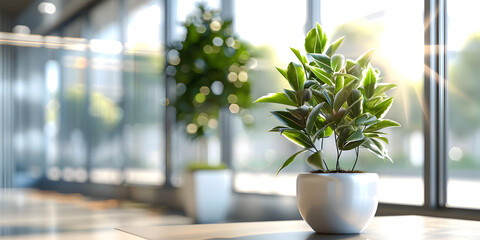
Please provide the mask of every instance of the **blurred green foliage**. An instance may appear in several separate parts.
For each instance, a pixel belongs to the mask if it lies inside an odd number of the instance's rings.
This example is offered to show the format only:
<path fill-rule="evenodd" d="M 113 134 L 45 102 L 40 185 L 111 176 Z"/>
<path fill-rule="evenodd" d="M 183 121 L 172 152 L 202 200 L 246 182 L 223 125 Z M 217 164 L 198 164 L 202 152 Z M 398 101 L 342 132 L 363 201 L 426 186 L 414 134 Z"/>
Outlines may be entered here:
<path fill-rule="evenodd" d="M 185 21 L 186 36 L 184 41 L 174 43 L 168 53 L 168 65 L 175 67 L 176 93 L 176 98 L 174 102 L 177 122 L 185 123 L 185 129 L 188 135 L 194 138 L 204 136 L 208 131 L 218 127 L 219 110 L 226 107 L 233 113 L 242 116 L 244 123 L 249 124 L 253 123 L 253 118 L 246 109 L 251 106 L 252 100 L 250 93 L 250 85 L 248 72 L 255 60 L 251 59 L 250 48 L 246 43 L 239 40 L 233 35 L 232 21 L 222 19 L 219 11 L 209 9 L 201 3 L 195 12 Z"/>

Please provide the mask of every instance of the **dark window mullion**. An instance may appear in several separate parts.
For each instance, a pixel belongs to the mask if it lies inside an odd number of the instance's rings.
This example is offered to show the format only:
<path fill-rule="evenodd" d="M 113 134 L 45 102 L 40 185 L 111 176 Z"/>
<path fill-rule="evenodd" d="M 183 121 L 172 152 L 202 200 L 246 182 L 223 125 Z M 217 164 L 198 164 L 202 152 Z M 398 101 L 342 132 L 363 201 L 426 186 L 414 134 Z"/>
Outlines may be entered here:
<path fill-rule="evenodd" d="M 172 186 L 171 178 L 173 169 L 172 163 L 173 159 L 172 155 L 173 145 L 172 147 L 173 139 L 173 132 L 175 128 L 175 111 L 174 107 L 167 104 L 165 107 L 165 130 L 164 134 L 165 138 L 165 179 L 164 188 L 171 188 Z M 176 25 L 176 0 L 164 0 L 164 16 L 165 25 L 164 32 L 165 62 L 168 63 L 168 46 L 172 41 L 174 37 L 174 33 Z M 165 79 L 164 85 L 165 89 L 165 96 L 166 100 L 171 99 L 175 96 L 175 81 L 172 76 L 168 76 L 166 69 L 163 72 Z M 165 64 L 166 68 L 169 65 Z M 159 146 L 160 148 L 163 146 Z"/>
<path fill-rule="evenodd" d="M 424 187 L 425 207 L 433 209 L 444 207 L 446 202 L 446 158 L 445 149 L 446 145 L 445 122 L 445 58 L 445 0 L 425 0 L 425 12 L 424 16 L 425 30 L 425 53 L 424 62 L 425 66 L 424 85 L 424 114 L 425 157 L 424 178 Z"/>

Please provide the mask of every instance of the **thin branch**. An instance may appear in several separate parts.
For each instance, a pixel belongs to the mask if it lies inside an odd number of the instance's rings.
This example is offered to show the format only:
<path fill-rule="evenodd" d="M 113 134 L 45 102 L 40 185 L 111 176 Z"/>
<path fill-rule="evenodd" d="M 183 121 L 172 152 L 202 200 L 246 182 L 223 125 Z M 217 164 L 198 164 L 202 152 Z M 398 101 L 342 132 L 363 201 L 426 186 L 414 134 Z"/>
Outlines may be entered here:
<path fill-rule="evenodd" d="M 337 139 L 338 139 L 336 134 L 334 134 L 335 141 L 335 145 L 337 154 L 336 164 L 336 168 L 337 172 L 339 169 L 339 160 L 341 153 L 341 151 L 340 153 L 338 147 L 337 143 Z"/>
<path fill-rule="evenodd" d="M 356 149 L 355 147 L 356 158 L 354 164 L 352 168 L 352 172 L 353 172 L 357 163 L 359 155 L 359 147 L 357 147 Z"/>
<path fill-rule="evenodd" d="M 340 169 L 339 161 L 342 153 L 344 151 L 341 150 L 337 156 L 337 160 L 336 165 L 337 163 L 336 168 L 336 170 L 339 171 Z"/>

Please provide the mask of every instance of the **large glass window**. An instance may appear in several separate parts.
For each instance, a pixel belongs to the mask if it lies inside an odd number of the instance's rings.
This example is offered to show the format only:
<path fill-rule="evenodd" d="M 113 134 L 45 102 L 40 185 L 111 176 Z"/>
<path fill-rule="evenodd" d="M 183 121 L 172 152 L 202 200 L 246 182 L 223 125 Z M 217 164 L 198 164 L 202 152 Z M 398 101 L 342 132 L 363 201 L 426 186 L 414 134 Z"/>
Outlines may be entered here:
<path fill-rule="evenodd" d="M 473 0 L 459 1 L 447 1 L 447 66 L 448 78 L 447 125 L 448 141 L 446 150 L 448 166 L 447 205 L 451 207 L 470 208 L 480 208 L 480 193 L 475 190 L 480 183 L 480 96 L 478 92 L 480 85 L 479 77 L 480 73 L 480 26 L 476 24 L 470 24 L 480 21 L 480 16 L 474 11 L 480 4 Z"/>
<path fill-rule="evenodd" d="M 164 183 L 165 157 L 164 127 L 165 93 L 162 73 L 164 66 L 164 9 L 163 2 L 159 0 L 129 0 L 121 1 L 112 0 L 101 2 L 90 11 L 77 17 L 60 28 L 57 36 L 11 35 L 19 39 L 27 39 L 32 43 L 16 49 L 18 57 L 17 81 L 15 87 L 16 118 L 18 122 L 15 130 L 16 156 L 19 171 L 30 172 L 32 176 L 40 177 L 44 172 L 48 180 L 74 182 L 88 182 L 110 184 L 130 183 L 135 184 L 160 185 Z M 126 14 L 122 14 L 123 8 Z"/>
<path fill-rule="evenodd" d="M 355 59 L 370 48 L 376 49 L 372 63 L 382 71 L 385 82 L 397 83 L 399 87 L 390 93 L 396 100 L 388 117 L 402 123 L 402 128 L 392 129 L 388 132 L 390 140 L 389 152 L 395 163 L 385 163 L 365 150 L 361 154 L 358 169 L 380 173 L 380 201 L 390 203 L 423 205 L 423 133 L 421 100 L 423 92 L 423 3 L 416 1 L 398 3 L 394 1 L 353 1 L 345 0 L 340 3 L 336 1 L 322 0 L 320 9 L 321 23 L 332 41 L 342 36 L 347 36 L 339 51 L 350 58 Z M 263 94 L 284 88 L 286 83 L 275 70 L 275 66 L 285 67 L 288 62 L 297 60 L 288 47 L 294 47 L 303 51 L 304 39 L 306 27 L 306 2 L 276 2 L 262 1 L 263 7 L 249 1 L 235 1 L 235 29 L 239 36 L 255 45 L 259 53 L 257 68 L 251 75 L 252 86 L 254 98 Z M 298 172 L 308 170 L 300 159 L 275 178 L 274 173 L 281 165 L 285 159 L 295 151 L 295 147 L 283 138 L 271 133 L 265 133 L 276 119 L 267 115 L 273 106 L 257 106 L 251 111 L 256 123 L 252 128 L 244 128 L 240 123 L 235 127 L 234 148 L 234 166 L 237 171 L 235 185 L 237 191 L 246 192 L 277 193 L 288 195 L 295 195 L 295 177 Z M 355 156 L 351 153 L 342 155 L 344 164 L 353 164 Z M 327 159 L 333 158 L 334 143 L 326 143 Z M 278 6 L 274 11 L 264 11 L 270 4 Z M 404 18 L 405 11 L 410 13 L 409 18 Z"/>
<path fill-rule="evenodd" d="M 60 164 L 49 168 L 47 175 L 48 179 L 55 180 L 60 177 L 65 181 L 85 182 L 88 180 L 87 167 L 89 152 L 88 145 L 89 141 L 88 134 L 88 115 L 85 114 L 87 107 L 87 77 L 89 60 L 87 54 L 88 40 L 84 38 L 87 33 L 86 19 L 82 17 L 77 19 L 65 27 L 63 33 L 65 44 L 69 46 L 62 50 L 58 50 L 61 55 L 59 80 L 57 89 L 58 99 L 51 99 L 50 106 L 54 103 L 58 103 L 58 118 L 50 119 L 47 125 L 49 130 L 46 134 L 51 134 L 52 126 L 57 126 L 59 133 L 58 149 L 51 145 L 46 146 L 47 152 L 52 153 L 58 152 L 60 160 Z M 55 90 L 54 78 L 48 77 L 52 74 L 47 74 L 46 83 L 49 89 Z M 48 107 L 47 114 L 53 114 L 56 108 Z M 48 66 L 55 66 L 53 61 Z M 52 70 L 47 69 L 47 73 Z"/>
<path fill-rule="evenodd" d="M 264 1 L 243 0 L 234 2 L 235 17 L 234 28 L 239 37 L 253 45 L 252 55 L 255 59 L 250 66 L 249 79 L 252 85 L 252 98 L 256 99 L 270 92 L 278 92 L 289 85 L 276 70 L 276 66 L 283 68 L 296 58 L 289 47 L 302 48 L 307 21 L 306 17 L 307 7 L 306 1 Z M 274 133 L 267 133 L 276 119 L 268 113 L 274 108 L 281 108 L 272 104 L 256 104 L 249 111 L 254 123 L 251 127 L 245 127 L 242 120 L 234 117 L 233 135 L 232 143 L 233 147 L 233 166 L 236 171 L 234 183 L 235 190 L 241 192 L 250 192 L 268 194 L 295 195 L 295 181 L 297 173 L 305 170 L 305 164 L 301 161 L 296 161 L 276 177 L 275 172 L 291 154 L 298 151 L 297 147 L 286 139 Z M 270 11 L 265 11 L 272 6 L 276 6 Z"/>
<path fill-rule="evenodd" d="M 365 150 L 361 152 L 358 168 L 372 172 L 376 172 L 380 175 L 379 190 L 379 201 L 388 203 L 423 205 L 423 182 L 422 178 L 424 157 L 423 142 L 423 115 L 422 111 L 423 87 L 423 40 L 424 36 L 423 19 L 423 2 L 415 1 L 385 1 L 377 0 L 359 1 L 343 0 L 339 1 L 327 0 L 321 0 L 321 22 L 332 40 L 343 36 L 347 36 L 339 50 L 351 59 L 355 59 L 369 49 L 376 49 L 371 63 L 380 69 L 385 82 L 398 84 L 397 88 L 388 94 L 395 97 L 394 103 L 387 117 L 402 124 L 402 128 L 393 128 L 388 131 L 390 143 L 388 149 L 394 163 L 384 162 Z M 349 160 L 353 163 L 353 154 Z M 404 16 L 408 12 L 409 18 Z"/>
<path fill-rule="evenodd" d="M 15 162 L 15 167 L 18 172 L 16 183 L 20 186 L 29 186 L 32 179 L 37 179 L 43 176 L 45 168 L 45 154 L 50 154 L 45 151 L 44 144 L 45 139 L 44 130 L 49 130 L 44 128 L 44 123 L 49 122 L 44 114 L 44 110 L 50 106 L 47 101 L 53 96 L 52 92 L 47 93 L 44 81 L 46 70 L 48 70 L 49 76 L 52 81 L 56 76 L 58 68 L 52 64 L 45 65 L 49 56 L 55 51 L 43 48 L 19 46 L 14 49 L 18 54 L 21 54 L 25 58 L 16 60 L 16 64 L 24 68 L 14 71 L 18 81 L 14 81 L 14 98 L 15 102 L 14 137 L 13 141 Z M 58 163 L 58 159 L 54 156 L 50 156 L 48 164 L 53 164 Z"/>
<path fill-rule="evenodd" d="M 92 32 L 91 34 L 92 38 L 89 42 L 91 52 L 90 59 L 88 92 L 89 90 L 88 111 L 83 113 L 90 115 L 89 130 L 89 137 L 91 166 L 90 175 L 92 182 L 102 183 L 119 184 L 124 180 L 121 171 L 124 167 L 125 157 L 126 156 L 125 149 L 122 145 L 122 123 L 124 120 L 124 87 L 122 79 L 122 61 L 121 54 L 123 49 L 121 41 L 121 37 L 119 17 L 120 1 L 110 0 L 100 3 L 102 4 L 93 9 L 89 16 L 91 20 Z"/>
<path fill-rule="evenodd" d="M 15 110 L 14 146 L 17 170 L 39 178 L 44 172 L 49 180 L 118 184 L 137 184 L 160 185 L 165 182 L 165 156 L 172 155 L 171 183 L 175 186 L 181 186 L 181 176 L 187 164 L 204 156 L 220 161 L 221 143 L 218 133 L 212 134 L 208 144 L 193 141 L 184 134 L 185 126 L 177 125 L 172 130 L 172 149 L 166 149 L 165 126 L 165 106 L 169 104 L 165 94 L 163 73 L 166 51 L 164 18 L 166 11 L 163 0 L 105 0 L 65 23 L 51 36 L 26 35 L 32 43 L 16 43 L 17 64 L 14 96 Z M 398 84 L 398 88 L 388 93 L 396 99 L 388 117 L 401 123 L 402 127 L 389 130 L 389 153 L 394 163 L 384 162 L 363 149 L 356 169 L 380 173 L 380 202 L 387 203 L 422 205 L 424 201 L 424 183 L 422 175 L 424 164 L 423 105 L 424 81 L 424 38 L 424 1 L 407 0 L 401 2 L 390 0 L 328 0 L 310 1 L 321 6 L 317 9 L 308 9 L 308 1 L 268 0 L 233 0 L 233 27 L 239 38 L 254 46 L 248 76 L 252 84 L 252 97 L 256 99 L 268 92 L 280 91 L 289 85 L 274 67 L 285 67 L 296 58 L 289 48 L 303 49 L 306 30 L 314 24 L 308 20 L 313 11 L 329 37 L 330 42 L 342 36 L 346 37 L 339 51 L 354 60 L 367 50 L 375 48 L 372 64 L 381 70 L 385 82 Z M 465 0 L 460 3 L 447 0 L 447 26 L 439 32 L 447 31 L 447 142 L 446 156 L 448 168 L 447 207 L 480 208 L 479 195 L 473 190 L 480 181 L 480 124 L 480 97 L 475 93 L 480 84 L 477 80 L 480 58 L 480 27 L 470 23 L 480 20 L 475 11 L 476 0 Z M 232 166 L 235 171 L 234 188 L 239 192 L 286 195 L 295 196 L 295 179 L 298 173 L 310 170 L 300 158 L 278 175 L 274 174 L 289 155 L 297 151 L 297 147 L 278 134 L 266 132 L 277 120 L 268 112 L 281 107 L 271 104 L 255 104 L 244 116 L 255 124 L 247 128 L 238 117 L 228 117 L 231 121 Z M 174 23 L 174 29 L 168 39 L 182 40 L 185 34 L 182 24 L 198 3 L 206 2 L 209 8 L 222 8 L 220 0 L 172 0 L 175 9 L 170 15 Z M 353 164 L 354 153 L 341 155 L 345 165 Z M 327 159 L 333 159 L 333 142 L 326 142 Z"/>
<path fill-rule="evenodd" d="M 215 131 L 203 139 L 193 139 L 185 133 L 185 125 L 181 124 L 176 124 L 173 130 L 174 133 L 172 137 L 173 141 L 172 160 L 172 164 L 171 181 L 174 186 L 180 187 L 182 184 L 182 176 L 187 167 L 188 164 L 195 161 L 205 161 L 207 160 L 212 163 L 219 162 L 220 160 L 220 143 L 218 133 L 218 131 Z M 176 34 L 171 38 L 175 41 L 184 41 L 186 34 L 184 24 L 189 16 L 196 13 L 194 11 L 199 11 L 197 7 L 199 3 L 205 3 L 208 9 L 220 10 L 220 0 L 210 0 L 206 1 L 198 0 L 187 0 L 185 1 L 177 1 L 176 5 L 175 26 L 176 26 L 174 34 Z"/>
<path fill-rule="evenodd" d="M 163 42 L 164 36 L 164 26 L 163 22 L 164 6 L 157 0 L 127 0 L 126 4 L 128 9 L 125 29 L 124 70 L 125 86 L 124 98 L 125 124 L 122 128 L 123 139 L 126 146 L 127 158 L 125 173 L 125 179 L 126 183 L 161 185 L 165 180 L 164 171 L 165 167 L 164 150 L 165 152 L 164 130 L 165 98 L 164 81 L 162 72 L 164 68 L 164 55 L 165 51 Z"/>

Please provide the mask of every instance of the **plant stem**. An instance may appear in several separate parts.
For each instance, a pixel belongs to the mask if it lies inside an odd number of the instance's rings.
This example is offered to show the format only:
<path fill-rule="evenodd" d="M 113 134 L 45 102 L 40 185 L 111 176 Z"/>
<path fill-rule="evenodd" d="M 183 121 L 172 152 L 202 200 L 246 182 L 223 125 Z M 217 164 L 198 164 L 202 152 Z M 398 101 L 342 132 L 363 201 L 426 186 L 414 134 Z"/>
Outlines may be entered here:
<path fill-rule="evenodd" d="M 338 155 L 337 156 L 337 160 L 336 164 L 337 162 L 336 169 L 338 172 L 340 169 L 339 160 L 341 155 L 343 151 L 340 151 Z"/>
<path fill-rule="evenodd" d="M 357 163 L 359 155 L 359 147 L 357 147 L 356 149 L 355 147 L 356 158 L 354 164 L 352 168 L 352 172 L 353 172 Z"/>
<path fill-rule="evenodd" d="M 335 145 L 337 154 L 336 165 L 336 169 L 338 172 L 339 168 L 339 160 L 341 152 L 340 153 L 338 148 L 337 141 L 337 136 L 338 135 L 334 134 L 335 141 Z"/>

